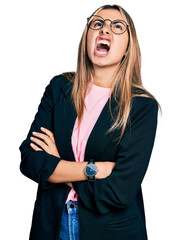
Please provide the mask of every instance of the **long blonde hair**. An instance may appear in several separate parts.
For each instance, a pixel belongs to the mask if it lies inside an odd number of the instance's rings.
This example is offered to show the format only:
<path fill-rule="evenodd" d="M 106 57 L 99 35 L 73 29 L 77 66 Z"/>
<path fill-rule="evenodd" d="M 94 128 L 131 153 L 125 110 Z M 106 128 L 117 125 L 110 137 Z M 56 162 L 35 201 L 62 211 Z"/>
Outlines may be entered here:
<path fill-rule="evenodd" d="M 118 5 L 103 5 L 94 12 L 91 16 L 96 14 L 100 11 L 104 9 L 114 9 L 119 10 L 122 15 L 124 19 L 129 25 L 128 32 L 129 30 L 129 42 L 127 48 L 126 56 L 121 60 L 120 66 L 113 83 L 113 96 L 119 107 L 116 119 L 114 119 L 114 123 L 108 131 L 108 133 L 116 129 L 121 129 L 120 140 L 123 135 L 128 119 L 130 113 L 131 107 L 131 101 L 133 97 L 138 96 L 148 97 L 156 100 L 160 108 L 160 106 L 155 97 L 144 88 L 142 83 L 141 74 L 141 54 L 136 32 L 133 21 L 130 16 L 123 8 Z M 94 71 L 92 63 L 89 58 L 87 52 L 87 37 L 88 25 L 87 23 L 83 32 L 79 46 L 78 52 L 77 67 L 75 74 L 67 73 L 63 73 L 67 78 L 74 83 L 73 84 L 72 92 L 71 96 L 74 103 L 77 114 L 78 120 L 78 128 L 81 122 L 85 105 L 85 101 L 84 101 L 88 84 Z M 139 95 L 132 91 L 133 86 L 142 90 L 144 90 Z M 109 102 L 109 109 L 113 119 L 113 116 L 111 110 L 111 96 Z M 119 101 L 115 96 L 120 96 Z M 88 23 L 92 20 L 91 17 Z"/>

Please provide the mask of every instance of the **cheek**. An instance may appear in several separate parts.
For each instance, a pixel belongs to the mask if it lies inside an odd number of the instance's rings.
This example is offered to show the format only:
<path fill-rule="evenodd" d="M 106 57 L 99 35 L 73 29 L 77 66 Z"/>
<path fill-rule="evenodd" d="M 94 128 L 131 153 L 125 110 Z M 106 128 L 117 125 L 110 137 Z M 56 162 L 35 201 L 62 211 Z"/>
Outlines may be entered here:
<path fill-rule="evenodd" d="M 123 56 L 126 52 L 127 47 L 128 43 L 128 39 L 126 36 L 125 38 L 119 39 L 120 38 L 116 39 L 115 38 L 114 46 L 114 50 L 113 48 L 115 55 L 118 57 L 116 58 L 122 59 Z"/>

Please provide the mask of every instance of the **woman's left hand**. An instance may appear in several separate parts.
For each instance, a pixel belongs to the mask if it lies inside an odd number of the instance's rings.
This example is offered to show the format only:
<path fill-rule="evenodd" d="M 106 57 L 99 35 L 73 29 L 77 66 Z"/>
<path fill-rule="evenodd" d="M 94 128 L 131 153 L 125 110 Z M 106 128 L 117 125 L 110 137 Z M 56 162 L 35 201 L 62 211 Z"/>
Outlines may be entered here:
<path fill-rule="evenodd" d="M 42 147 L 42 149 L 38 147 L 34 144 L 31 143 L 30 145 L 33 149 L 37 151 L 41 151 L 45 150 L 48 153 L 60 158 L 55 141 L 54 134 L 49 130 L 45 128 L 41 128 L 41 129 L 45 134 L 37 132 L 33 132 L 31 133 L 35 136 L 30 138 L 31 140 L 41 147 Z M 41 138 L 42 140 L 43 138 L 44 142 L 40 140 Z M 37 136 L 38 138 L 36 138 Z M 39 137 L 40 139 L 38 139 Z"/>

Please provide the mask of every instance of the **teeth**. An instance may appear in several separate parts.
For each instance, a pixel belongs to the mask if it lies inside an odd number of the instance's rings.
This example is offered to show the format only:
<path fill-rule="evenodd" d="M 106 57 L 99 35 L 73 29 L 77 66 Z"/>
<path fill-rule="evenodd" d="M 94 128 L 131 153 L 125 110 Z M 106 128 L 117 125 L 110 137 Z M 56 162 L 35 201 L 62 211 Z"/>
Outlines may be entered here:
<path fill-rule="evenodd" d="M 98 53 L 104 55 L 108 53 L 106 52 L 102 52 L 98 50 L 96 50 Z"/>
<path fill-rule="evenodd" d="M 106 45 L 110 46 L 110 42 L 106 40 L 100 39 L 102 40 L 98 40 L 97 44 L 102 43 L 102 44 L 106 44 Z"/>

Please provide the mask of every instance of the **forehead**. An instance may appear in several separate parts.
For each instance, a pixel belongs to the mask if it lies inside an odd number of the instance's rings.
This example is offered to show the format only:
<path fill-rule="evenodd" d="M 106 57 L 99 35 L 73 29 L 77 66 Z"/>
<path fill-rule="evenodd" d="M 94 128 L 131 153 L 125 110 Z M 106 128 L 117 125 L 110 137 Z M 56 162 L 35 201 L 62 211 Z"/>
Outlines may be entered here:
<path fill-rule="evenodd" d="M 119 13 L 121 12 L 115 9 L 104 9 L 95 14 L 98 15 L 104 18 L 104 19 L 108 19 L 112 20 L 119 19 L 124 20 L 121 13 Z"/>

